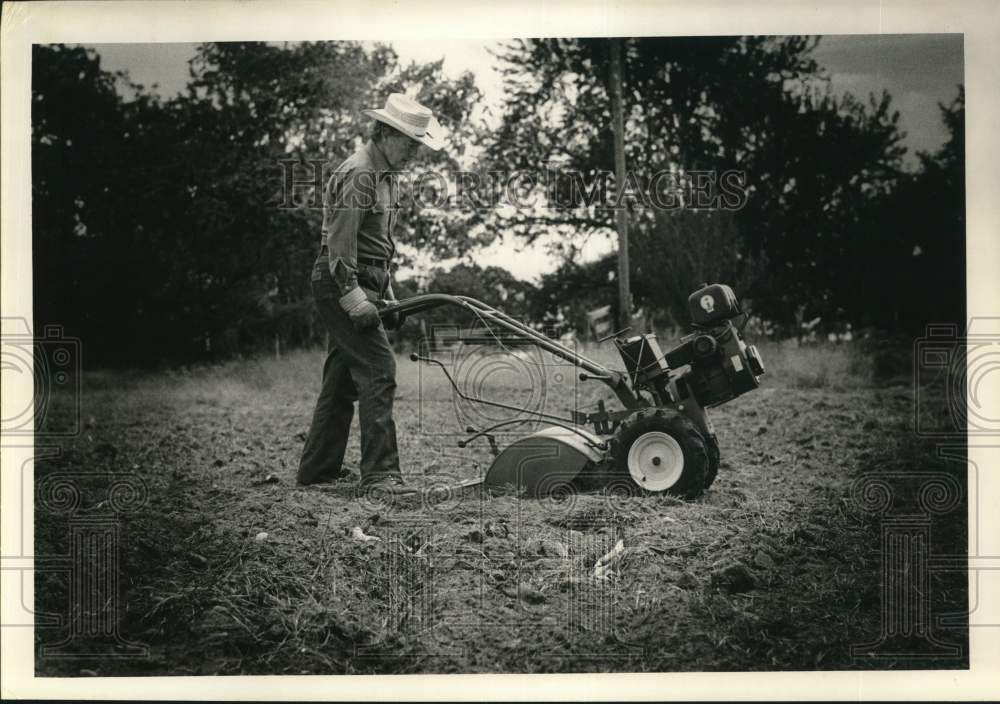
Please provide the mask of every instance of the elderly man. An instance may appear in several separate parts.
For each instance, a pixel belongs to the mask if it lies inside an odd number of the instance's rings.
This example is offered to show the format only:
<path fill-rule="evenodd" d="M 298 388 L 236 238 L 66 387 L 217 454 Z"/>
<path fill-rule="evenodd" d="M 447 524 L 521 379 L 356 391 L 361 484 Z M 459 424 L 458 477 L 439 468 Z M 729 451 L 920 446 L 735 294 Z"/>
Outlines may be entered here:
<path fill-rule="evenodd" d="M 392 492 L 405 492 L 399 466 L 393 407 L 395 388 L 395 357 L 378 313 L 377 303 L 395 300 L 391 284 L 390 264 L 396 248 L 392 237 L 399 193 L 395 175 L 413 158 L 421 143 L 436 151 L 443 147 L 443 131 L 430 110 L 401 94 L 391 94 L 383 108 L 362 111 L 375 120 L 370 139 L 334 171 L 325 188 L 322 246 L 311 276 L 316 305 L 329 335 L 329 347 L 323 370 L 322 385 L 298 471 L 299 484 L 327 482 L 351 476 L 342 466 L 354 412 L 354 402 L 358 401 L 361 443 L 361 487 L 378 485 Z"/>

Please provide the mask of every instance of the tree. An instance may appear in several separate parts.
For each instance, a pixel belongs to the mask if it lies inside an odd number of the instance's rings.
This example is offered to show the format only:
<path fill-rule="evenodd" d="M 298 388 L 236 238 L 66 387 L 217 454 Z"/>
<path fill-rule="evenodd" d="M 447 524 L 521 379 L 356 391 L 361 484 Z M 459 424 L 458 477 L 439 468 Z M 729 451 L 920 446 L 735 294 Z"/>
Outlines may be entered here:
<path fill-rule="evenodd" d="M 158 105 L 146 96 L 127 105 L 118 94 L 119 81 L 138 90 L 126 77 L 102 71 L 99 57 L 92 51 L 77 47 L 33 45 L 32 84 L 32 213 L 34 308 L 36 324 L 53 323 L 64 325 L 68 334 L 84 337 L 87 359 L 114 358 L 119 361 L 134 361 L 135 341 L 132 332 L 141 314 L 141 292 L 148 275 L 136 258 L 136 235 L 142 225 L 140 217 L 147 192 L 134 176 L 143 150 L 141 129 Z"/>
<path fill-rule="evenodd" d="M 751 295 L 763 313 L 789 322 L 802 302 L 824 313 L 845 305 L 856 311 L 869 243 L 884 236 L 873 227 L 873 204 L 892 190 L 900 174 L 901 136 L 888 95 L 864 105 L 850 96 L 836 100 L 811 54 L 819 39 L 808 37 L 672 37 L 625 39 L 626 157 L 630 173 L 623 187 L 636 195 L 623 201 L 630 206 L 630 230 L 636 252 L 631 273 L 636 293 L 670 317 L 680 318 L 687 292 L 711 276 L 736 282 L 738 293 Z M 565 176 L 550 189 L 544 207 L 512 209 L 485 217 L 488 226 L 531 241 L 546 231 L 560 230 L 573 239 L 610 231 L 615 198 L 603 199 L 599 188 L 586 188 L 607 180 L 612 162 L 606 40 L 600 39 L 519 40 L 500 51 L 507 92 L 502 125 L 488 150 L 485 169 L 530 170 L 557 167 Z M 617 193 L 612 182 L 606 192 Z"/>
<path fill-rule="evenodd" d="M 606 256 L 594 262 L 581 264 L 571 260 L 564 261 L 557 270 L 542 277 L 538 291 L 531 298 L 531 315 L 533 320 L 540 320 L 559 312 L 578 331 L 586 331 L 588 327 L 586 313 L 604 305 L 617 290 L 616 276 L 618 259 L 614 256 Z"/>
<path fill-rule="evenodd" d="M 465 138 L 468 112 L 479 96 L 470 73 L 453 80 L 442 76 L 441 63 L 401 66 L 391 47 L 347 42 L 308 42 L 280 45 L 257 42 L 202 43 L 191 63 L 191 79 L 185 94 L 164 102 L 149 96 L 141 86 L 128 85 L 136 99 L 124 101 L 118 92 L 127 78 L 104 72 L 94 51 L 40 46 L 35 49 L 33 133 L 37 257 L 41 320 L 70 322 L 88 343 L 88 359 L 130 363 L 195 359 L 224 351 L 236 352 L 309 338 L 311 318 L 309 271 L 320 245 L 321 199 L 308 185 L 287 194 L 285 173 L 322 185 L 324 173 L 363 140 L 360 108 L 381 105 L 389 92 L 406 88 L 457 128 L 453 141 Z M 472 242 L 457 235 L 463 228 L 452 210 L 427 211 L 401 219 L 400 243 L 439 253 L 465 250 Z M 428 155 L 428 164 L 449 163 L 446 155 Z"/>
<path fill-rule="evenodd" d="M 872 322 L 886 326 L 891 325 L 915 334 L 922 334 L 927 323 L 952 323 L 965 326 L 966 241 L 964 156 L 965 152 L 964 124 L 965 120 L 964 88 L 960 86 L 951 104 L 939 106 L 948 137 L 937 153 L 919 153 L 919 169 L 905 178 L 884 208 L 881 227 L 893 235 L 880 259 L 888 265 L 869 269 L 869 276 L 881 279 L 883 294 L 878 301 L 870 302 Z"/>

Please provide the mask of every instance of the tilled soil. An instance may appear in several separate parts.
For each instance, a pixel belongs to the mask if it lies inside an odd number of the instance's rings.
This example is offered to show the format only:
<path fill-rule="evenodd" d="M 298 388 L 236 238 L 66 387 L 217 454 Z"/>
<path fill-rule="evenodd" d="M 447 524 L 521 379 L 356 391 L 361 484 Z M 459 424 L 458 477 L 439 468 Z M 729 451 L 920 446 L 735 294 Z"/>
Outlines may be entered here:
<path fill-rule="evenodd" d="M 89 557 L 78 568 L 42 569 L 36 575 L 36 612 L 62 614 L 61 624 L 36 628 L 38 674 L 63 675 L 794 670 L 877 668 L 967 668 L 967 575 L 940 567 L 948 556 L 966 556 L 965 464 L 941 457 L 913 432 L 914 395 L 908 384 L 803 375 L 793 364 L 770 371 L 764 387 L 711 411 L 724 457 L 719 478 L 705 497 L 688 503 L 668 496 L 626 496 L 612 489 L 537 500 L 472 491 L 390 501 L 358 494 L 350 480 L 321 488 L 296 486 L 294 475 L 318 386 L 321 354 L 304 352 L 289 358 L 154 375 L 105 372 L 86 375 L 80 409 L 81 434 L 61 443 L 60 456 L 36 462 L 36 555 L 71 557 L 87 518 L 115 526 L 106 562 Z M 479 476 L 491 458 L 484 440 L 459 450 L 464 425 L 488 421 L 456 402 L 437 372 L 400 358 L 397 417 L 405 475 L 422 488 Z M 495 363 L 497 375 L 479 374 L 473 392 L 517 404 L 537 403 L 539 381 Z M 573 370 L 545 371 L 545 408 L 590 407 L 602 391 L 570 382 Z M 927 577 L 915 601 L 894 612 L 899 586 L 915 571 Z M 45 421 L 49 430 L 75 421 L 71 400 L 55 398 Z M 96 586 L 109 606 L 93 607 L 73 584 L 115 575 L 119 578 Z M 94 608 L 113 611 L 102 635 L 96 633 Z M 899 553 L 893 530 L 920 534 Z M 355 434 L 346 462 L 356 472 L 359 451 Z M 529 429 L 498 437 L 501 446 Z"/>

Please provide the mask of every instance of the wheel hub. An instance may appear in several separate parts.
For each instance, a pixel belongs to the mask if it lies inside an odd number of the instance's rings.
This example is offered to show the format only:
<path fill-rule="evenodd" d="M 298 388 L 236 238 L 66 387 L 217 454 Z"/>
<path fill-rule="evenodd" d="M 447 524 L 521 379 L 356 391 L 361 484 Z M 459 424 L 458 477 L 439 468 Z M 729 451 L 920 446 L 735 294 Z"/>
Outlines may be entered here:
<path fill-rule="evenodd" d="M 630 475 L 637 484 L 646 490 L 655 492 L 664 491 L 670 488 L 680 480 L 684 467 L 684 458 L 681 446 L 671 435 L 658 431 L 652 431 L 639 436 L 629 449 L 627 462 Z"/>

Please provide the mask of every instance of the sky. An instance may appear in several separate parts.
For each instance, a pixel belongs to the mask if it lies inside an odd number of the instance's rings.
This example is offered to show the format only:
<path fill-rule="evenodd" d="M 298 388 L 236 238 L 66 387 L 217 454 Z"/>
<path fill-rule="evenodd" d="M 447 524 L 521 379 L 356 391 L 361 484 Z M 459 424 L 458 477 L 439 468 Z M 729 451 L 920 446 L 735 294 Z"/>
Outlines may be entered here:
<path fill-rule="evenodd" d="M 947 136 L 940 116 L 939 103 L 949 104 L 957 94 L 958 84 L 963 83 L 964 71 L 962 34 L 926 34 L 922 35 L 844 35 L 823 37 L 813 56 L 831 74 L 831 83 L 835 91 L 853 93 L 860 98 L 886 89 L 892 94 L 893 104 L 900 114 L 901 129 L 908 134 L 905 144 L 913 157 L 916 151 L 933 151 L 942 145 Z"/>
<path fill-rule="evenodd" d="M 850 92 L 861 99 L 888 89 L 900 114 L 900 128 L 905 134 L 904 146 L 908 148 L 907 164 L 915 164 L 917 151 L 932 152 L 942 145 L 946 137 L 938 105 L 952 102 L 964 77 L 962 34 L 830 35 L 823 37 L 813 56 L 830 76 L 832 89 L 837 93 Z M 188 61 L 194 54 L 195 44 L 166 43 L 162 44 L 90 44 L 100 55 L 104 70 L 128 72 L 132 80 L 156 91 L 166 99 L 182 91 L 188 78 Z M 466 70 L 471 71 L 488 104 L 498 104 L 502 92 L 499 74 L 493 68 L 493 59 L 488 50 L 493 44 L 477 40 L 447 41 L 396 40 L 391 42 L 403 63 L 444 60 L 443 71 L 452 77 Z M 483 266 L 497 265 L 508 269 L 519 278 L 533 280 L 556 267 L 557 262 L 546 252 L 544 238 L 534 248 L 520 249 L 512 242 L 498 243 L 476 254 L 476 262 Z M 595 258 L 613 250 L 613 241 L 593 239 L 583 251 L 584 258 Z"/>

